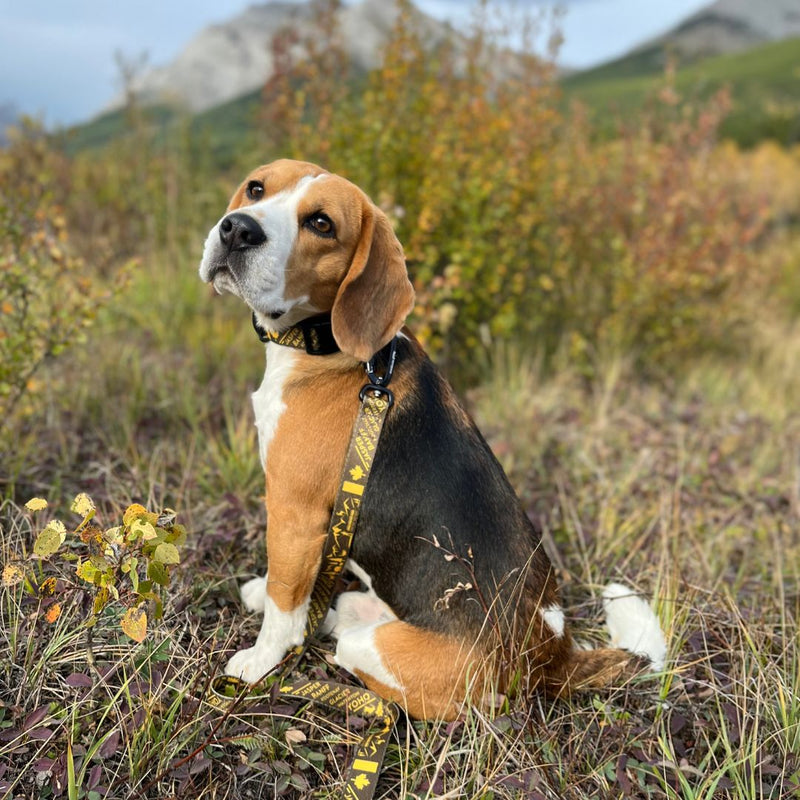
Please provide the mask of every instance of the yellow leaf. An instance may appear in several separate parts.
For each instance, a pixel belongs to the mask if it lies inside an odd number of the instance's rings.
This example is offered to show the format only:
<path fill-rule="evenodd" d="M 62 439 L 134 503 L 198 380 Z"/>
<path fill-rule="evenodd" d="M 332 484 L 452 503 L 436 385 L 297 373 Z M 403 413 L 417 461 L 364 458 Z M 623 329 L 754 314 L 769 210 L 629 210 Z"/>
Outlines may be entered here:
<path fill-rule="evenodd" d="M 93 602 L 93 610 L 95 614 L 99 613 L 106 605 L 109 599 L 109 592 L 107 588 L 103 587 L 98 590 Z"/>
<path fill-rule="evenodd" d="M 66 536 L 66 530 L 61 522 L 53 520 L 39 533 L 35 541 L 33 549 L 34 553 L 39 556 L 45 558 L 55 553 L 63 542 Z"/>
<path fill-rule="evenodd" d="M 132 539 L 141 536 L 143 541 L 147 541 L 157 537 L 157 533 L 153 525 L 148 521 L 139 519 L 139 520 L 134 521 L 130 527 L 130 532 Z"/>
<path fill-rule="evenodd" d="M 353 481 L 358 481 L 363 477 L 364 473 L 362 469 L 359 465 L 357 465 L 350 470 L 350 475 Z"/>
<path fill-rule="evenodd" d="M 122 617 L 120 624 L 124 633 L 137 642 L 142 642 L 146 636 L 147 624 L 147 616 L 144 608 L 129 608 Z"/>
<path fill-rule="evenodd" d="M 123 522 L 125 526 L 129 526 L 138 518 L 147 513 L 146 509 L 141 504 L 132 504 L 125 510 L 123 517 Z"/>
<path fill-rule="evenodd" d="M 553 280 L 549 275 L 544 274 L 539 276 L 539 283 L 542 288 L 546 291 L 550 292 L 555 288 L 555 284 Z"/>
<path fill-rule="evenodd" d="M 105 540 L 111 544 L 121 545 L 124 540 L 123 534 L 123 530 L 121 526 L 118 526 L 107 529 L 104 534 Z"/>
<path fill-rule="evenodd" d="M 48 623 L 52 624 L 58 619 L 61 614 L 61 603 L 55 603 L 49 607 L 45 614 L 45 619 Z"/>
<path fill-rule="evenodd" d="M 100 573 L 96 566 L 87 560 L 79 563 L 76 569 L 76 573 L 78 577 L 89 583 L 94 583 L 95 577 Z"/>
<path fill-rule="evenodd" d="M 57 580 L 55 577 L 51 577 L 44 580 L 40 585 L 38 591 L 40 596 L 49 596 L 54 594 L 57 584 Z"/>
<path fill-rule="evenodd" d="M 133 504 L 127 508 L 123 516 L 123 522 L 125 526 L 129 526 L 138 519 L 143 519 L 152 524 L 156 523 L 159 515 L 153 512 L 148 512 L 141 504 Z"/>
<path fill-rule="evenodd" d="M 89 525 L 80 532 L 80 538 L 83 543 L 94 543 L 99 545 L 104 543 L 103 534 L 102 530 L 98 527 L 94 525 Z"/>
<path fill-rule="evenodd" d="M 46 527 L 46 529 L 52 529 L 58 534 L 60 538 L 60 542 L 63 543 L 66 537 L 67 531 L 65 525 L 59 520 L 55 519 L 50 521 Z"/>
<path fill-rule="evenodd" d="M 93 513 L 96 509 L 95 505 L 91 498 L 85 493 L 80 493 L 75 498 L 71 506 L 71 510 L 83 517 L 87 517 L 89 514 Z"/>
<path fill-rule="evenodd" d="M 7 587 L 13 586 L 24 580 L 24 572 L 20 567 L 14 564 L 6 564 L 2 573 L 2 584 Z"/>
<path fill-rule="evenodd" d="M 46 508 L 48 504 L 46 500 L 42 498 L 35 497 L 26 502 L 25 507 L 29 510 L 35 512 Z"/>

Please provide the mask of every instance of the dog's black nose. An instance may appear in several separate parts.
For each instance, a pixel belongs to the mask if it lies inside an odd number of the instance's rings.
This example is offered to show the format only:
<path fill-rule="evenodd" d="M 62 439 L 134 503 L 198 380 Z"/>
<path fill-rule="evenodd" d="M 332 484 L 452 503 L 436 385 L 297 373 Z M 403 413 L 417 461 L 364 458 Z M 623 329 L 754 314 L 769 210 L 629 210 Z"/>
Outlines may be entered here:
<path fill-rule="evenodd" d="M 265 242 L 267 238 L 261 227 L 253 217 L 242 213 L 232 213 L 224 218 L 219 224 L 219 234 L 222 244 L 226 246 L 228 252 L 254 247 Z"/>

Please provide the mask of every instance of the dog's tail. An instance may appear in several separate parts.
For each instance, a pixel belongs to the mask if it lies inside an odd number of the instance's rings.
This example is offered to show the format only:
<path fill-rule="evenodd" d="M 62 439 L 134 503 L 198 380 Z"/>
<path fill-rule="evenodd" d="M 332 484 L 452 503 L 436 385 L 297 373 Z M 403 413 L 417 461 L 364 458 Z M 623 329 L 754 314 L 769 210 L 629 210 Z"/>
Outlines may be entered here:
<path fill-rule="evenodd" d="M 614 582 L 607 586 L 603 593 L 603 604 L 612 647 L 595 649 L 582 649 L 574 647 L 555 684 L 549 687 L 561 696 L 583 688 L 597 688 L 608 685 L 628 674 L 648 666 L 652 671 L 659 671 L 664 668 L 667 650 L 665 638 L 655 614 L 647 603 L 626 586 Z"/>

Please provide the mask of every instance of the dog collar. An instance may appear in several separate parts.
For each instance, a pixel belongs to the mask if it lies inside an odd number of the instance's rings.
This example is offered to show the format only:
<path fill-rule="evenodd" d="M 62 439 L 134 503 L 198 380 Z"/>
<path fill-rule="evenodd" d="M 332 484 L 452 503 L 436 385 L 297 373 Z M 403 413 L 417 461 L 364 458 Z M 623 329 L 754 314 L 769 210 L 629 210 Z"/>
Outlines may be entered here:
<path fill-rule="evenodd" d="M 252 313 L 252 324 L 260 340 L 265 343 L 271 342 L 281 345 L 303 350 L 310 355 L 324 356 L 338 352 L 340 349 L 333 336 L 330 314 L 323 314 L 305 319 L 281 332 L 268 331 L 258 323 L 255 312 Z"/>

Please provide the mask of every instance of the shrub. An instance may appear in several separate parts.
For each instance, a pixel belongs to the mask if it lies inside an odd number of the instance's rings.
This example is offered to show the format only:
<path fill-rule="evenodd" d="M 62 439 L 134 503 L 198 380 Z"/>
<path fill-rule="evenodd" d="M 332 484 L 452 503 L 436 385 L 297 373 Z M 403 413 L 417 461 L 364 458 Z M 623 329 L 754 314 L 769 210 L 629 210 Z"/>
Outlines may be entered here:
<path fill-rule="evenodd" d="M 2 584 L 8 588 L 22 584 L 26 594 L 38 601 L 38 612 L 50 625 L 60 617 L 64 602 L 84 610 L 92 608 L 81 624 L 87 631 L 95 626 L 106 607 L 121 606 L 124 611 L 119 618 L 120 629 L 134 641 L 142 642 L 147 633 L 147 607 L 152 606 L 155 620 L 163 616 L 163 595 L 170 582 L 172 567 L 180 562 L 179 547 L 185 543 L 186 532 L 183 526 L 175 523 L 176 512 L 168 510 L 161 514 L 150 512 L 139 504 L 133 504 L 125 510 L 121 524 L 102 530 L 96 523 L 96 506 L 88 495 L 81 493 L 73 501 L 69 509 L 82 519 L 71 531 L 56 517 L 38 530 L 30 553 L 24 558 L 17 556 L 2 567 Z M 47 500 L 32 497 L 25 506 L 32 515 L 48 507 Z"/>
<path fill-rule="evenodd" d="M 35 389 L 34 376 L 44 362 L 83 337 L 85 329 L 94 319 L 98 305 L 107 299 L 107 292 L 93 279 L 87 263 L 73 254 L 64 207 L 54 200 L 53 186 L 67 167 L 65 161 L 55 153 L 35 126 L 28 125 L 15 135 L 9 148 L 0 152 L 0 312 L 0 445 L 12 414 L 23 397 Z"/>
<path fill-rule="evenodd" d="M 696 109 L 681 103 L 668 79 L 645 118 L 621 127 L 616 141 L 598 144 L 581 110 L 562 111 L 551 64 L 532 55 L 509 56 L 481 19 L 469 39 L 454 36 L 432 48 L 417 30 L 413 9 L 401 2 L 393 38 L 387 46 L 383 63 L 343 97 L 318 78 L 332 68 L 307 47 L 311 59 L 287 66 L 265 97 L 272 104 L 278 96 L 282 124 L 272 129 L 272 146 L 286 155 L 318 161 L 345 174 L 367 190 L 393 216 L 418 294 L 416 330 L 456 378 L 474 378 L 476 360 L 470 356 L 490 340 L 521 340 L 548 358 L 569 344 L 569 356 L 590 372 L 607 351 L 634 350 L 637 364 L 653 371 L 673 370 L 697 351 L 725 345 L 738 317 L 731 299 L 748 278 L 748 245 L 760 233 L 761 210 L 712 156 L 717 129 L 728 108 L 723 95 Z M 336 41 L 328 16 L 328 39 Z"/>

